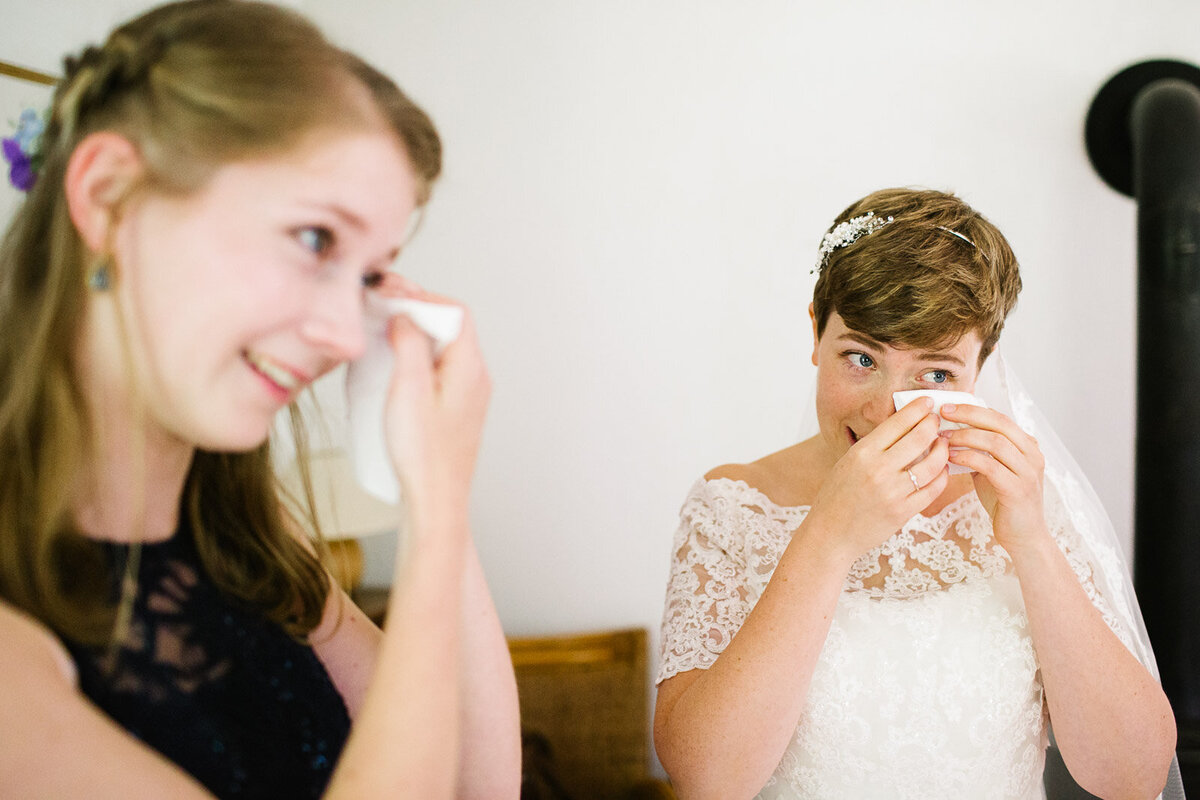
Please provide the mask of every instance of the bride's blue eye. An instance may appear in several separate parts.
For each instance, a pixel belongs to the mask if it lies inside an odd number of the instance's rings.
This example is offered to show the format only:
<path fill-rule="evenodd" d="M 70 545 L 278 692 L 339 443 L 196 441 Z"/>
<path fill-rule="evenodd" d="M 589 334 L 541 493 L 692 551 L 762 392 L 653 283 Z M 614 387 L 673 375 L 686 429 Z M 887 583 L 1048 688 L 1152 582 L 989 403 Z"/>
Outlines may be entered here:
<path fill-rule="evenodd" d="M 846 354 L 852 366 L 866 369 L 870 369 L 874 367 L 875 363 L 872 357 L 864 353 L 858 352 L 850 352 Z"/>
<path fill-rule="evenodd" d="M 334 240 L 333 233 L 326 228 L 318 226 L 306 226 L 295 231 L 296 238 L 304 248 L 317 255 L 324 255 L 332 248 Z"/>
<path fill-rule="evenodd" d="M 921 377 L 928 382 L 939 384 L 948 382 L 953 376 L 948 370 L 930 370 Z"/>

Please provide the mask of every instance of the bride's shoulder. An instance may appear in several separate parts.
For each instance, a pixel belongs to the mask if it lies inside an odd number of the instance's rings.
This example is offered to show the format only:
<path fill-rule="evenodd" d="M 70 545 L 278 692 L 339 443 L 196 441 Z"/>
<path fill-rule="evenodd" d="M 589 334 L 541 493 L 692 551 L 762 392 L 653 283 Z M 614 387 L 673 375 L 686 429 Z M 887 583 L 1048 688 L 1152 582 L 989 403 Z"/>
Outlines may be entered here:
<path fill-rule="evenodd" d="M 762 495 L 775 505 L 789 507 L 810 505 L 827 471 L 822 466 L 820 442 L 814 438 L 790 446 L 749 463 L 731 463 L 718 466 L 704 475 L 704 482 L 731 482 L 735 484 L 744 484 L 747 489 Z"/>

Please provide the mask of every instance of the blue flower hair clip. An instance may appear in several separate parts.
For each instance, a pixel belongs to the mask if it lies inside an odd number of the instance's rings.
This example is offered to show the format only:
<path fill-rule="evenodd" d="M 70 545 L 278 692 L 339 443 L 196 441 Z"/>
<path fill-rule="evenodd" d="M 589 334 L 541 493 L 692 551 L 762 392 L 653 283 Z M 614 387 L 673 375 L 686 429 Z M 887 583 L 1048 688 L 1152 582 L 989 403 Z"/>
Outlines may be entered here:
<path fill-rule="evenodd" d="M 37 175 L 42 163 L 41 141 L 46 123 L 34 109 L 25 109 L 20 116 L 13 136 L 0 140 L 4 159 L 9 163 L 9 181 L 14 187 L 23 192 L 28 192 L 36 181 Z"/>

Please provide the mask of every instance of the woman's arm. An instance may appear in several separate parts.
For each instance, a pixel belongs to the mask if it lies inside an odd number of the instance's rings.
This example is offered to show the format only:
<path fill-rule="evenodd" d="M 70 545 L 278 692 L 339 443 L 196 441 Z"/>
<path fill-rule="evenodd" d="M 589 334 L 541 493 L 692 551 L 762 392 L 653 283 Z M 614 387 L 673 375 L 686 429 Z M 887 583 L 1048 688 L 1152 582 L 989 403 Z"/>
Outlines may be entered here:
<path fill-rule="evenodd" d="M 470 486 L 491 388 L 469 313 L 465 314 L 461 335 L 435 361 L 429 339 L 402 315 L 390 320 L 389 335 L 395 358 L 384 423 L 388 448 L 401 483 L 408 523 L 398 557 L 377 664 L 330 786 L 329 797 L 379 797 L 448 798 L 459 793 L 459 767 L 479 754 L 463 752 L 463 735 L 473 736 L 478 713 L 466 709 L 466 687 L 476 684 L 460 676 L 472 673 L 463 644 L 495 621 L 493 616 L 480 623 L 478 577 L 473 573 L 468 513 Z M 451 302 L 431 295 L 392 273 L 377 290 L 388 296 L 406 295 L 435 302 Z M 515 735 L 516 721 L 492 733 L 506 743 Z"/>
<path fill-rule="evenodd" d="M 0 698 L 0 796 L 27 798 L 123 798 L 152 800 L 165 797 L 198 800 L 212 797 L 192 777 L 143 744 L 103 714 L 77 690 L 70 658 L 55 638 L 37 622 L 0 601 L 0 675 L 4 675 Z"/>
<path fill-rule="evenodd" d="M 475 548 L 471 543 L 463 580 L 462 654 L 460 665 L 461 707 L 462 719 L 460 731 L 461 753 L 457 797 L 461 800 L 500 800 L 519 797 L 522 761 L 517 688 L 510 653 Z"/>
<path fill-rule="evenodd" d="M 466 528 L 466 519 L 417 518 L 412 523 L 413 529 L 424 529 L 398 557 L 398 565 L 388 605 L 388 624 L 380 642 L 376 664 L 326 796 L 330 798 L 400 797 L 405 798 L 454 798 L 459 761 L 460 693 L 457 679 L 460 659 L 459 623 Z"/>
<path fill-rule="evenodd" d="M 454 796 L 463 800 L 471 798 L 515 798 L 519 793 L 521 766 L 519 719 L 515 679 L 505 639 L 473 544 L 468 544 L 470 551 L 464 565 L 460 660 L 461 724 L 458 749 L 462 753 Z M 356 721 L 363 706 L 383 642 L 383 633 L 342 591 L 332 592 L 321 626 L 312 635 L 314 647 Z"/>
<path fill-rule="evenodd" d="M 977 491 L 992 517 L 995 536 L 1011 557 L 1020 584 L 1056 740 L 1070 773 L 1083 788 L 1102 797 L 1154 797 L 1163 789 L 1177 738 L 1172 711 L 1160 685 L 1113 633 L 1089 598 L 1046 525 L 1043 510 L 1043 459 L 1036 441 L 1001 413 L 968 406 L 943 406 L 943 417 L 972 426 L 947 435 L 950 446 L 973 449 L 951 451 L 951 461 L 974 469 Z"/>
<path fill-rule="evenodd" d="M 946 447 L 936 439 L 937 423 L 927 403 L 913 403 L 894 414 L 856 444 L 837 462 L 822 486 L 808 516 L 795 531 L 764 592 L 732 640 L 709 669 L 684 672 L 666 680 L 659 687 L 654 728 L 657 753 L 683 798 L 749 798 L 761 789 L 782 758 L 801 716 L 813 673 L 845 578 L 854 559 L 891 535 L 907 519 L 930 504 L 947 486 Z M 929 450 L 913 471 L 921 472 L 923 488 L 916 492 L 905 469 Z M 700 592 L 710 576 L 701 576 Z"/>

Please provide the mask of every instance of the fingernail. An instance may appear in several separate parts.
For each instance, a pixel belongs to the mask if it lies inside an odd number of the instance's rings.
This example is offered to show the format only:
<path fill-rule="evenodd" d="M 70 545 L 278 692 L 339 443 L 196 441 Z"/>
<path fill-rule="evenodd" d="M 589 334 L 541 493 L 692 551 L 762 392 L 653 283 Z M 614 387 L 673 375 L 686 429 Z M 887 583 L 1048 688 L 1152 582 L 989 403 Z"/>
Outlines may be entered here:
<path fill-rule="evenodd" d="M 956 412 L 957 408 L 957 405 L 948 403 L 942 406 L 942 411 L 952 413 Z"/>
<path fill-rule="evenodd" d="M 934 405 L 932 398 L 924 397 L 921 399 L 927 409 L 932 409 Z"/>

